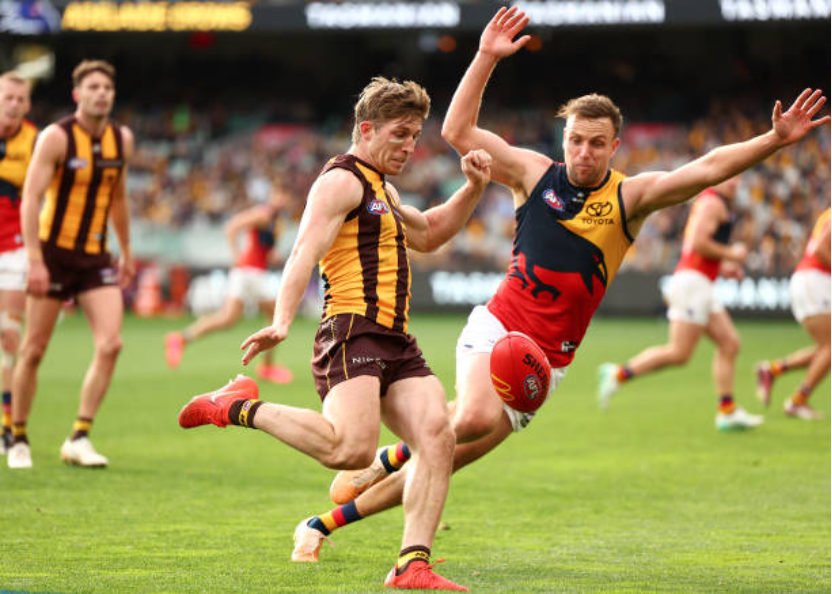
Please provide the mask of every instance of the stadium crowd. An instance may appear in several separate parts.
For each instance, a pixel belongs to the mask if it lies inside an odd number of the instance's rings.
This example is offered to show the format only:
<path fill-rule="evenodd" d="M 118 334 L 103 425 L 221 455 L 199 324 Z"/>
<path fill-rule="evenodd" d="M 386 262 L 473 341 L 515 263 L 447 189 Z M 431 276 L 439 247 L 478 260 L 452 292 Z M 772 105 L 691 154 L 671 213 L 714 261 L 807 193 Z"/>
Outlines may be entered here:
<path fill-rule="evenodd" d="M 123 108 L 115 117 L 136 132 L 137 150 L 131 165 L 129 182 L 133 219 L 174 231 L 196 221 L 219 224 L 249 204 L 266 201 L 276 179 L 295 197 L 295 220 L 300 218 L 306 193 L 329 155 L 345 151 L 349 147 L 351 120 L 331 118 L 316 126 L 295 122 L 309 120 L 303 113 L 290 113 L 287 123 L 274 123 L 272 113 L 253 110 L 231 112 L 219 107 L 196 109 L 184 102 L 166 109 L 146 110 Z M 797 146 L 786 149 L 744 175 L 738 195 L 734 238 L 750 247 L 746 272 L 765 274 L 789 274 L 798 261 L 812 223 L 827 204 L 830 193 L 830 137 L 822 128 Z M 612 166 L 632 174 L 655 169 L 672 169 L 721 144 L 738 141 L 762 132 L 770 126 L 770 106 L 760 103 L 713 101 L 708 114 L 691 122 L 625 122 L 622 140 Z M 415 266 L 460 269 L 471 267 L 500 270 L 507 266 L 514 222 L 511 202 L 505 189 L 492 183 L 465 230 L 435 254 L 414 254 Z M 461 184 L 457 155 L 440 136 L 440 114 L 429 117 L 409 168 L 396 180 L 404 201 L 422 209 L 436 203 Z M 679 256 L 683 228 L 689 206 L 684 205 L 654 213 L 646 223 L 622 268 L 664 272 L 672 270 Z M 489 111 L 483 116 L 483 124 L 514 143 L 559 157 L 563 123 L 555 119 L 551 110 Z M 36 121 L 50 117 L 35 111 Z"/>

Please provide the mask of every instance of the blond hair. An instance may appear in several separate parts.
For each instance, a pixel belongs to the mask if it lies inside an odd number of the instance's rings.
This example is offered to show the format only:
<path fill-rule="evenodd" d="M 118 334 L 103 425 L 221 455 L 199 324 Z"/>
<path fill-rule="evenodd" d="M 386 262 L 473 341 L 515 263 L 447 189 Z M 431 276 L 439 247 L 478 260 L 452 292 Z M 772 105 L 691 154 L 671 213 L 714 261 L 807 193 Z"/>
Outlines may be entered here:
<path fill-rule="evenodd" d="M 616 104 L 607 96 L 593 93 L 572 99 L 562 106 L 561 106 L 556 115 L 561 118 L 565 119 L 574 116 L 591 119 L 606 118 L 610 119 L 614 127 L 614 137 L 618 136 L 623 124 L 623 117 L 620 110 Z"/>
<path fill-rule="evenodd" d="M 114 84 L 116 71 L 113 65 L 103 60 L 84 60 L 77 65 L 72 74 L 73 87 L 79 87 L 86 76 L 95 72 L 101 72 L 110 78 Z"/>
<path fill-rule="evenodd" d="M 353 142 L 358 142 L 361 137 L 359 126 L 363 121 L 371 121 L 375 126 L 403 117 L 411 116 L 419 117 L 423 120 L 427 118 L 430 110 L 430 99 L 426 90 L 420 85 L 412 81 L 399 82 L 395 79 L 389 79 L 377 75 L 362 91 L 354 108 L 354 116 L 355 120 L 352 136 Z"/>

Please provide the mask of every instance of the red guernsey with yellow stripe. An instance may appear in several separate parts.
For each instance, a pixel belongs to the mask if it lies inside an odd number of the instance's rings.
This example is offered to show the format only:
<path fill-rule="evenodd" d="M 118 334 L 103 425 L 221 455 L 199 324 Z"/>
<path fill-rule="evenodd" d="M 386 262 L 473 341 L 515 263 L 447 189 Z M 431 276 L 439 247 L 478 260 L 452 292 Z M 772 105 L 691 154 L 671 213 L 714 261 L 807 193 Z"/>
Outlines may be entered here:
<path fill-rule="evenodd" d="M 31 122 L 24 120 L 18 131 L 9 138 L 0 139 L 0 252 L 4 252 L 19 249 L 23 246 L 20 218 L 20 208 L 21 192 L 27 171 L 33 152 L 37 129 Z"/>
<path fill-rule="evenodd" d="M 384 327 L 403 333 L 407 331 L 411 276 L 406 244 L 406 231 L 398 205 L 386 189 L 384 175 L 353 155 L 345 154 L 332 158 L 324 168 L 322 175 L 335 168 L 347 169 L 358 178 L 364 188 L 361 203 L 348 214 L 334 242 L 318 265 L 325 283 L 324 318 L 344 313 L 353 313 L 361 315 Z"/>
<path fill-rule="evenodd" d="M 47 191 L 45 202 L 40 214 L 39 235 L 41 242 L 63 249 L 86 255 L 95 256 L 107 254 L 107 220 L 114 193 L 118 185 L 125 164 L 123 154 L 121 131 L 117 125 L 110 122 L 100 137 L 92 137 L 76 120 L 73 115 L 56 123 L 66 131 L 68 142 L 64 161 L 57 170 Z"/>

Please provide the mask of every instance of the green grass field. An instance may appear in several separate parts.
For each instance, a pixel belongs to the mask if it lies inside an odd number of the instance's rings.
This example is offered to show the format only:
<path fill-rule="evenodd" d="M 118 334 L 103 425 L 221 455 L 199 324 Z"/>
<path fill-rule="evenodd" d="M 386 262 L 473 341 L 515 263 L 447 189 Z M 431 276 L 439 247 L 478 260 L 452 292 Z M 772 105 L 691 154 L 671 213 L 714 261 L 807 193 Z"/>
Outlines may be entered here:
<path fill-rule="evenodd" d="M 645 346 L 665 340 L 666 326 L 662 320 L 596 319 L 568 376 L 529 428 L 454 478 L 433 555 L 448 559 L 439 572 L 481 593 L 552 592 L 805 593 L 830 591 L 830 423 L 804 423 L 783 417 L 780 405 L 800 375 L 780 379 L 765 425 L 752 432 L 723 434 L 714 429 L 715 398 L 710 380 L 711 345 L 703 343 L 691 365 L 628 384 L 605 414 L 595 408 L 595 367 L 605 360 L 623 360 Z M 303 565 L 289 563 L 293 529 L 301 518 L 331 509 L 326 492 L 333 473 L 262 433 L 237 429 L 202 428 L 188 432 L 178 429 L 176 414 L 190 395 L 216 388 L 241 370 L 237 345 L 259 323 L 255 320 L 190 347 L 177 373 L 164 367 L 161 337 L 183 321 L 127 319 L 126 344 L 110 393 L 92 431 L 95 444 L 112 462 L 106 471 L 62 466 L 57 454 L 76 413 L 78 389 L 92 349 L 84 319 L 76 315 L 61 322 L 41 372 L 39 392 L 29 425 L 35 468 L 31 471 L 0 471 L 0 590 L 63 593 L 378 592 L 399 548 L 402 517 L 397 509 L 333 533 L 336 548 L 323 547 L 321 564 Z M 738 365 L 737 398 L 748 410 L 761 411 L 753 393 L 752 367 L 756 359 L 784 354 L 806 343 L 801 328 L 790 322 L 739 323 L 744 345 Z M 308 368 L 315 322 L 299 320 L 278 355 L 297 375 L 291 387 L 262 387 L 264 399 L 319 409 Z M 453 346 L 465 318 L 416 315 L 412 326 L 432 366 L 449 391 L 453 385 Z M 812 403 L 829 414 L 829 380 L 818 388 Z"/>

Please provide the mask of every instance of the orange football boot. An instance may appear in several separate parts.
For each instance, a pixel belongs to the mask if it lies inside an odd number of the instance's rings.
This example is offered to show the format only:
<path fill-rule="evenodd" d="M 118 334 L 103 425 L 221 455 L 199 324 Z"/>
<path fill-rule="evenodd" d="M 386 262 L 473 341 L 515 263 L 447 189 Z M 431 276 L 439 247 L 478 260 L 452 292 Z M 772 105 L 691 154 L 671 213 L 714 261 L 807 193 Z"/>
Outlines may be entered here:
<path fill-rule="evenodd" d="M 396 574 L 396 566 L 389 573 L 384 584 L 385 587 L 401 589 L 429 589 L 438 590 L 471 591 L 466 587 L 455 583 L 433 572 L 432 569 L 435 565 L 444 561 L 444 559 L 440 559 L 432 564 L 428 564 L 423 561 L 419 561 L 411 562 L 403 573 L 399 575 Z"/>

